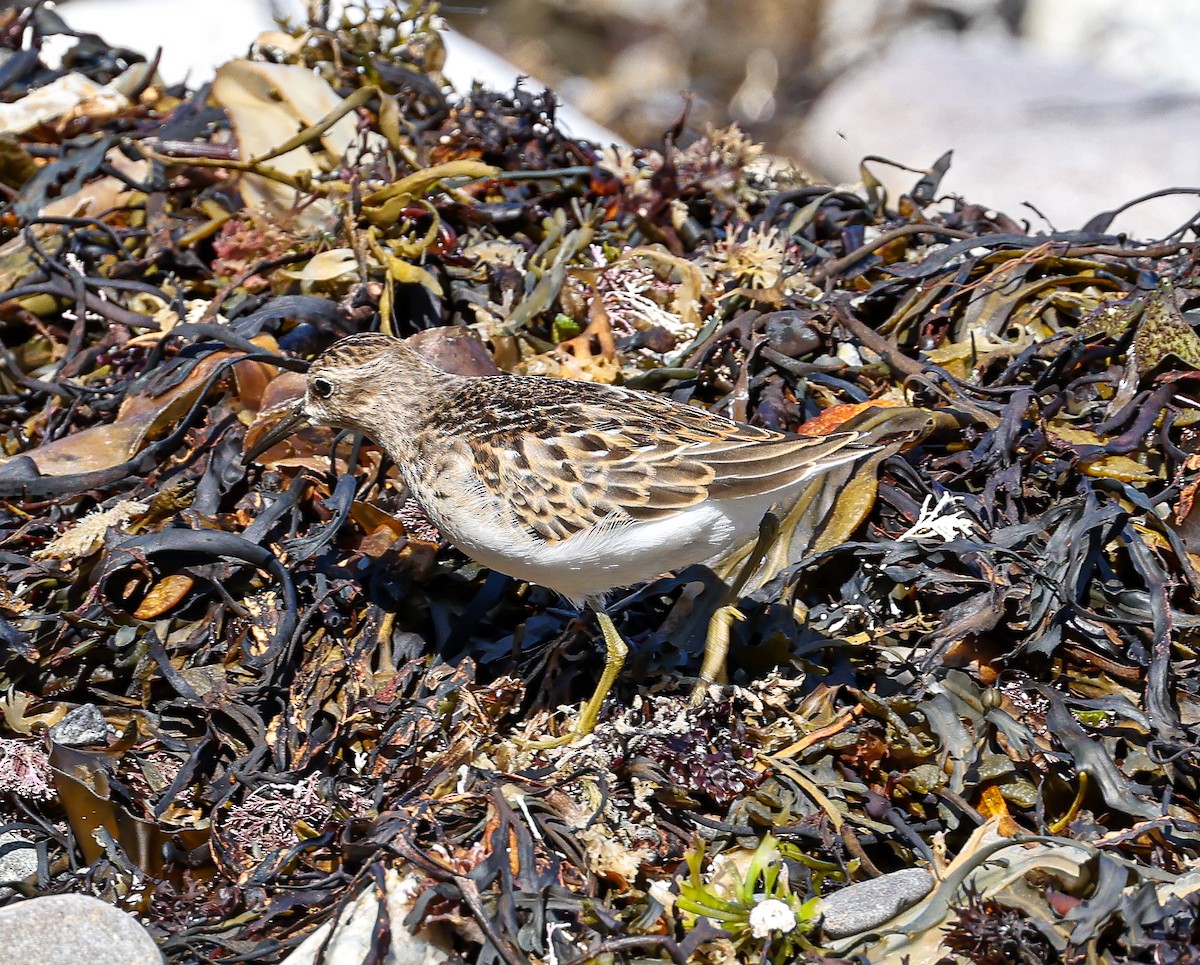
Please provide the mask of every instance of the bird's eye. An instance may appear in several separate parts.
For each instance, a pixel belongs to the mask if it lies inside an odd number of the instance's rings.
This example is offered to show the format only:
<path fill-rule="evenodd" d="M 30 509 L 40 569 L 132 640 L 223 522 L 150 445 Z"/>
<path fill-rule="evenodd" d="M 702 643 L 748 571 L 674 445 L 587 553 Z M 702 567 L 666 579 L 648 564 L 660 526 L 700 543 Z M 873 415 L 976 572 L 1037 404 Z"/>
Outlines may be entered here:
<path fill-rule="evenodd" d="M 332 395 L 334 388 L 334 384 L 328 379 L 318 377 L 314 379 L 311 384 L 314 393 L 318 398 L 327 399 Z"/>

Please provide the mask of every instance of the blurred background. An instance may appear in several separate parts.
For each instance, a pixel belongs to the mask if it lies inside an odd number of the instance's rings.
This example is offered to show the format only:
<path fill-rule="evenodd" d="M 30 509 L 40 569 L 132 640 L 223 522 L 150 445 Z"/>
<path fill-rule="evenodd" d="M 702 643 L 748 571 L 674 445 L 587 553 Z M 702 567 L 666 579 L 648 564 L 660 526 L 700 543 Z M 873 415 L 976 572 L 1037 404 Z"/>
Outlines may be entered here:
<path fill-rule="evenodd" d="M 459 35 L 449 38 L 450 75 L 460 86 L 476 75 L 494 86 L 510 85 L 518 72 L 551 86 L 574 111 L 567 121 L 578 135 L 655 147 L 681 114 L 689 91 L 688 123 L 694 130 L 736 122 L 780 157 L 794 161 L 822 181 L 857 182 L 861 158 L 877 154 L 921 170 L 952 149 L 954 160 L 942 187 L 1031 223 L 1036 230 L 1079 228 L 1094 215 L 1152 191 L 1200 186 L 1200 4 L 1191 0 L 771 0 L 462 0 L 441 9 Z M 133 49 L 164 46 L 163 68 L 201 80 L 222 60 L 240 53 L 275 14 L 297 15 L 301 0 L 66 0 L 57 6 L 70 23 Z M 1161 237 L 1189 223 L 1200 207 L 1196 194 L 1165 196 L 1120 214 L 1112 228 L 1144 238 Z M 918 175 L 873 162 L 870 170 L 895 192 L 912 186 Z"/>

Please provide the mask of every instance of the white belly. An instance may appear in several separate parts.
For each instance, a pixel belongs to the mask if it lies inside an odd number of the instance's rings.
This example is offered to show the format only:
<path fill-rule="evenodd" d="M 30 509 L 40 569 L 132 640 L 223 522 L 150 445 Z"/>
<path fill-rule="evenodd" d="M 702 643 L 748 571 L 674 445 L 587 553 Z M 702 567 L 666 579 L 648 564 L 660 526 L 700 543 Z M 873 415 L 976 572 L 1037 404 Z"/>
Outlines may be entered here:
<path fill-rule="evenodd" d="M 661 520 L 598 525 L 555 543 L 544 542 L 515 527 L 499 505 L 488 506 L 477 494 L 460 508 L 441 502 L 441 511 L 429 515 L 453 544 L 480 563 L 496 571 L 554 590 L 579 605 L 612 589 L 647 581 L 688 565 L 715 560 L 756 534 L 764 509 L 758 500 L 709 501 Z"/>

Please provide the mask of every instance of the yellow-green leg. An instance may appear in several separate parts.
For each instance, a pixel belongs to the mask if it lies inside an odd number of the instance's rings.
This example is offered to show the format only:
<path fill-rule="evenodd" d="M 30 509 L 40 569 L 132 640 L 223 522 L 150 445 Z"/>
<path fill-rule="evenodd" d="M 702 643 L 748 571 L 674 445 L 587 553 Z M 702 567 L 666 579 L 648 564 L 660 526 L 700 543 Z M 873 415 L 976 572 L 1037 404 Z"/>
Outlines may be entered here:
<path fill-rule="evenodd" d="M 736 606 L 730 604 L 719 607 L 710 620 L 706 635 L 705 650 L 699 677 L 693 688 L 690 698 L 691 706 L 697 706 L 702 703 L 710 684 L 727 682 L 726 665 L 731 625 L 734 620 L 744 621 L 745 617 Z"/>
<path fill-rule="evenodd" d="M 619 633 L 608 614 L 598 607 L 593 606 L 605 641 L 606 654 L 605 667 L 593 695 L 583 707 L 578 720 L 571 732 L 561 737 L 537 741 L 521 742 L 532 749 L 548 749 L 566 744 L 590 734 L 594 729 L 605 700 L 622 668 L 628 653 L 628 646 Z"/>
<path fill-rule="evenodd" d="M 724 604 L 717 608 L 710 619 L 706 634 L 705 649 L 699 676 L 690 696 L 691 706 L 701 704 L 711 684 L 727 682 L 726 664 L 732 622 L 746 619 L 735 604 L 741 592 L 765 558 L 779 533 L 779 520 L 774 514 L 767 512 L 760 523 L 757 539 L 725 593 Z"/>
<path fill-rule="evenodd" d="M 605 667 L 593 695 L 584 706 L 574 732 L 575 736 L 581 737 L 592 732 L 600 714 L 604 701 L 622 668 L 628 653 L 628 646 L 622 638 L 608 614 L 599 608 L 594 608 L 603 636 L 606 649 Z"/>

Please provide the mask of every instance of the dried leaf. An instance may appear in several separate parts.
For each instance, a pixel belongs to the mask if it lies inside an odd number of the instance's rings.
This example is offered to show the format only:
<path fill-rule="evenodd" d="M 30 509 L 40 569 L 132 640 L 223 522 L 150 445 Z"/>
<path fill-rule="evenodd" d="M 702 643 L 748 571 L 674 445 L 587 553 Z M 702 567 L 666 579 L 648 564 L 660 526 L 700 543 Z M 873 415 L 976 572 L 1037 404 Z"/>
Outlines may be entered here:
<path fill-rule="evenodd" d="M 336 248 L 320 252 L 315 255 L 299 270 L 284 269 L 282 273 L 299 281 L 322 282 L 355 277 L 358 271 L 358 260 L 352 248 Z"/>
<path fill-rule="evenodd" d="M 1161 478 L 1161 473 L 1155 473 L 1139 462 L 1124 455 L 1103 455 L 1098 457 L 1091 457 L 1082 463 L 1081 471 L 1090 476 L 1109 478 L 1132 483 L 1146 483 Z M 1047 427 L 1051 435 L 1073 445 L 1103 447 L 1106 443 L 1094 433 L 1088 430 L 1065 425 L 1058 421 L 1054 421 Z"/>
<path fill-rule="evenodd" d="M 152 620 L 161 616 L 176 606 L 185 599 L 195 584 L 195 580 L 191 577 L 183 574 L 168 574 L 154 584 L 146 594 L 133 613 L 134 618 L 141 620 Z"/>

